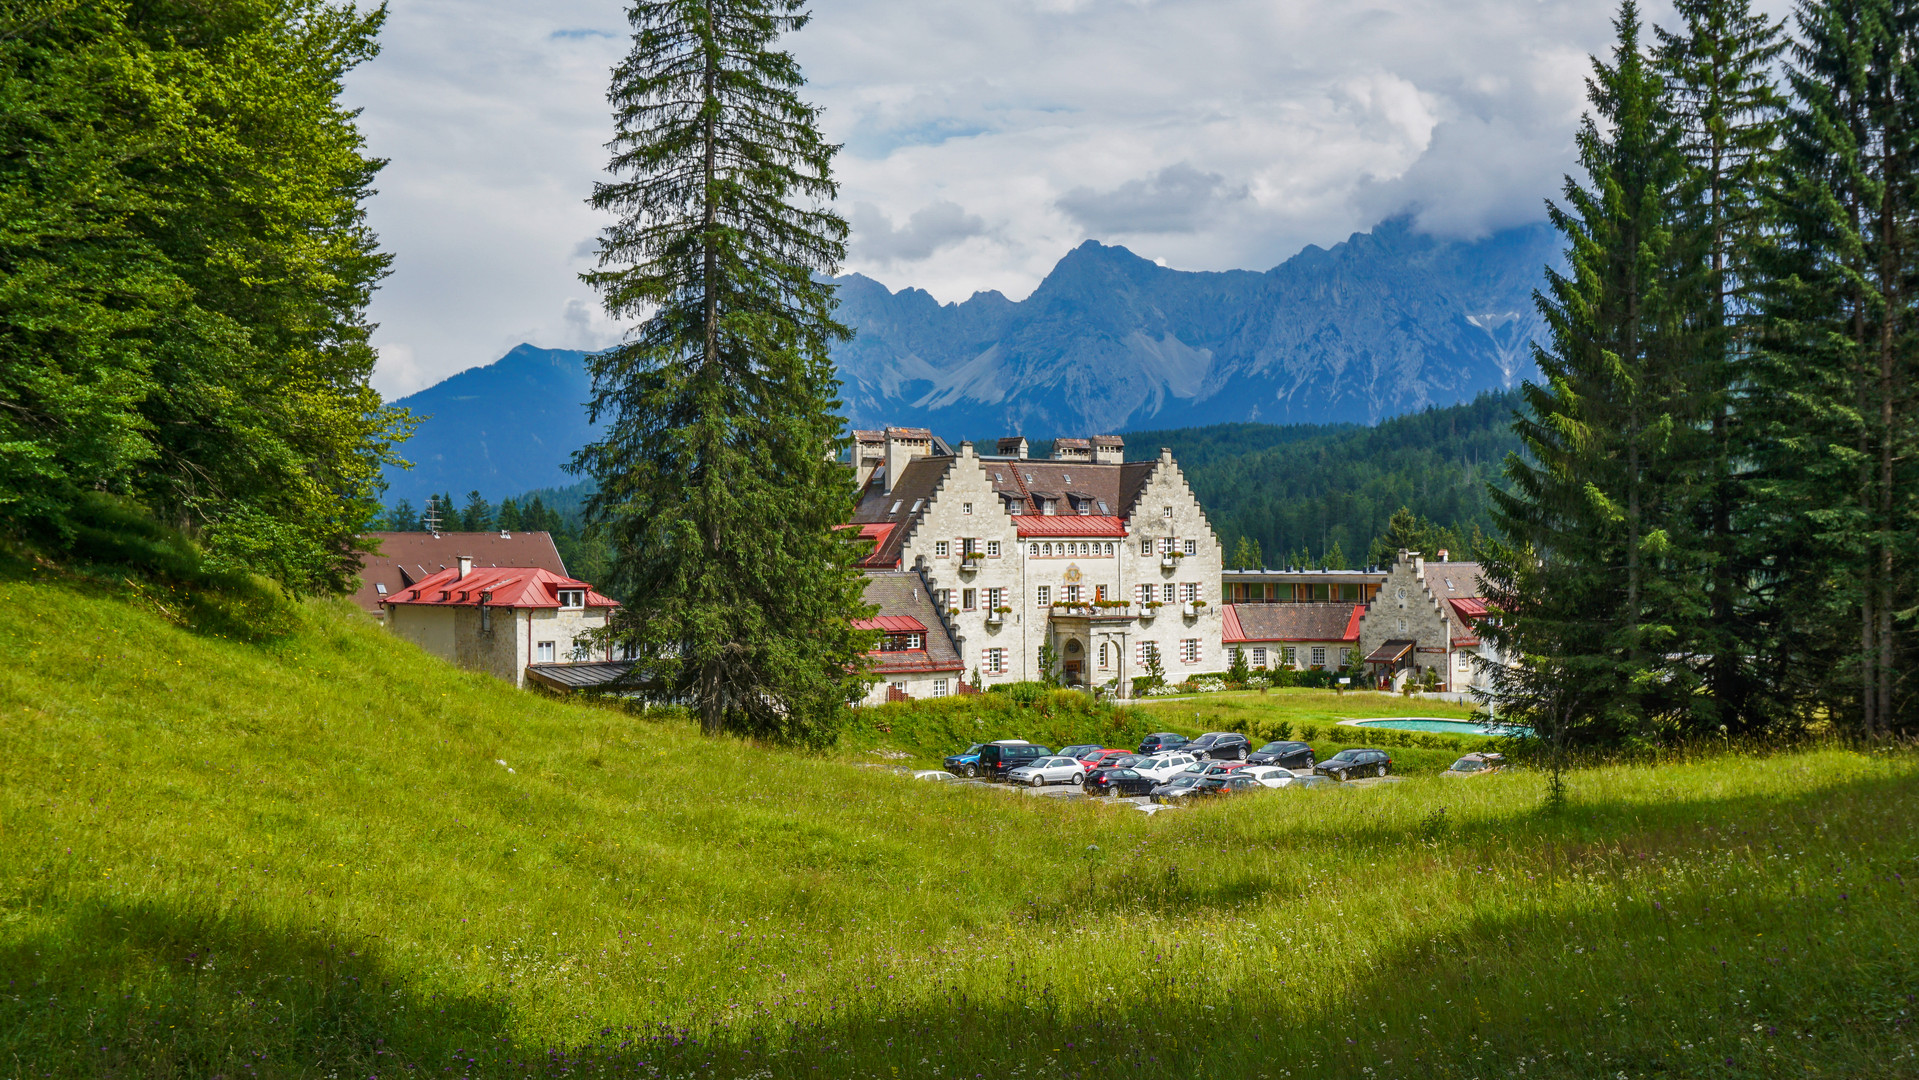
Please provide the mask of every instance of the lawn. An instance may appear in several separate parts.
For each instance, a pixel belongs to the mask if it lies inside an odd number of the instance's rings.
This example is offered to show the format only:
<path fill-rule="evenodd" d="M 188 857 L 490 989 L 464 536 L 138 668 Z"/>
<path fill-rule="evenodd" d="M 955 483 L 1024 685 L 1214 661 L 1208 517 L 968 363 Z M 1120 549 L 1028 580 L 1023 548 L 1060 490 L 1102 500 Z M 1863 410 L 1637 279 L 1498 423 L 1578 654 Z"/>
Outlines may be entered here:
<path fill-rule="evenodd" d="M 1826 749 L 1580 771 L 1563 811 L 1543 813 L 1541 780 L 1522 771 L 1467 781 L 1426 778 L 1369 790 L 1274 792 L 1161 815 L 912 781 L 840 760 L 699 738 L 685 723 L 542 699 L 454 670 L 386 637 L 344 605 L 308 605 L 285 637 L 253 644 L 187 630 L 147 605 L 22 571 L 0 580 L 9 664 L 0 675 L 0 1054 L 7 1076 L 102 1077 L 552 1076 L 877 1077 L 1600 1077 L 1907 1077 L 1917 1073 L 1910 870 L 1919 870 L 1919 762 L 1910 754 Z"/>

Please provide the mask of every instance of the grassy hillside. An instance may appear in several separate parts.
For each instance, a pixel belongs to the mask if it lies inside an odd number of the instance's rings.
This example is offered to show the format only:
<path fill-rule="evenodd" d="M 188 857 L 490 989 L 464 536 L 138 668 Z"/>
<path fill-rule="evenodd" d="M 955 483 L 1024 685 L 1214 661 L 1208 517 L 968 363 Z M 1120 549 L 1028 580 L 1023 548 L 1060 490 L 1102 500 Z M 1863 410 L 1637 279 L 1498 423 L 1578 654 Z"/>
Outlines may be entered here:
<path fill-rule="evenodd" d="M 150 605 L 19 572 L 0 579 L 6 665 L 0 686 L 0 1075 L 70 1077 L 582 1076 L 863 1077 L 1763 1076 L 1890 1077 L 1915 1073 L 1911 870 L 1919 872 L 1919 766 L 1911 756 L 1828 751 L 1579 773 L 1565 813 L 1540 815 L 1541 782 L 1527 774 L 1266 796 L 1163 814 L 906 781 L 883 771 L 696 737 L 683 725 L 543 700 L 455 671 L 381 635 L 344 606 L 310 606 L 286 637 L 256 645 L 180 628 Z"/>

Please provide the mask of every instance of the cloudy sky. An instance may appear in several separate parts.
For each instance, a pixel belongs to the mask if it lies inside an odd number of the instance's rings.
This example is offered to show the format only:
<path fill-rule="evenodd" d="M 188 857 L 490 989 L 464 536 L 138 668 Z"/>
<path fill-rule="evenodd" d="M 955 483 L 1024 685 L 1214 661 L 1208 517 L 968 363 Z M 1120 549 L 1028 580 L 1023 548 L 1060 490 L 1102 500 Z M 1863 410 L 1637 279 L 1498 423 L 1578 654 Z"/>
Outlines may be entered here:
<path fill-rule="evenodd" d="M 1023 298 L 1071 246 L 1091 237 L 1185 269 L 1268 268 L 1310 243 L 1327 245 L 1403 211 L 1433 232 L 1466 236 L 1538 219 L 1568 166 L 1589 54 L 1609 43 L 1608 3 L 1584 0 L 816 0 L 814 22 L 788 42 L 803 64 L 828 137 L 840 144 L 841 211 L 854 226 L 848 269 L 952 301 L 989 288 Z M 405 394 L 527 342 L 549 347 L 600 348 L 619 336 L 579 280 L 603 221 L 583 203 L 602 168 L 610 123 L 604 97 L 608 71 L 628 44 L 619 0 L 392 0 L 383 56 L 352 75 L 349 89 L 374 152 L 390 159 L 370 214 L 396 267 L 374 304 L 381 358 L 374 384 L 391 397 Z"/>

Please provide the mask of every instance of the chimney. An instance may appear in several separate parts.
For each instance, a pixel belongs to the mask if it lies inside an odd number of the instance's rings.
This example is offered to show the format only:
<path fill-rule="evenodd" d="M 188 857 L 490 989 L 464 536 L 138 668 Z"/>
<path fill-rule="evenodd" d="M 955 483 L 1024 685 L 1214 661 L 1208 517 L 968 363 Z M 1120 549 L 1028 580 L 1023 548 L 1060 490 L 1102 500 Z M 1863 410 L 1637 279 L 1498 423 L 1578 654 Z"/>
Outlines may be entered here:
<path fill-rule="evenodd" d="M 1436 554 L 1439 562 L 1444 563 L 1449 562 L 1449 550 L 1442 548 L 1437 550 Z"/>
<path fill-rule="evenodd" d="M 883 467 L 884 471 L 883 494 L 891 495 L 908 462 L 913 458 L 930 455 L 932 438 L 930 430 L 888 427 L 885 431 Z"/>
<path fill-rule="evenodd" d="M 458 565 L 457 578 L 462 580 L 472 572 L 473 558 L 471 555 L 460 555 L 457 560 Z"/>
<path fill-rule="evenodd" d="M 1124 442 L 1119 436 L 1094 436 L 1090 440 L 1092 459 L 1095 464 L 1120 464 L 1123 460 Z"/>

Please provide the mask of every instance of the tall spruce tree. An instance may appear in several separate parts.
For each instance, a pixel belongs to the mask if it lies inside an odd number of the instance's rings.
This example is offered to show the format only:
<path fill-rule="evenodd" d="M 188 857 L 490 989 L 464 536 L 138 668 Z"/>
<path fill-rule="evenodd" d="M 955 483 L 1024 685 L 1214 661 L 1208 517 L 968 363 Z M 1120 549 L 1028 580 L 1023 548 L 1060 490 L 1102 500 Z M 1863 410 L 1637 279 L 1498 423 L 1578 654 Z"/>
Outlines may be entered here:
<path fill-rule="evenodd" d="M 1586 186 L 1568 177 L 1562 206 L 1550 206 L 1550 218 L 1567 239 L 1570 276 L 1548 271 L 1548 293 L 1536 300 L 1550 332 L 1550 347 L 1535 350 L 1545 382 L 1524 387 L 1526 410 L 1514 424 L 1530 455 L 1507 460 L 1508 491 L 1492 492 L 1504 542 L 1488 544 L 1488 596 L 1506 617 L 1488 631 L 1521 664 L 1495 674 L 1496 692 L 1508 714 L 1546 701 L 1556 710 L 1580 710 L 1554 723 L 1565 739 L 1610 741 L 1651 734 L 1688 719 L 1697 683 L 1677 629 L 1700 619 L 1704 591 L 1682 555 L 1691 548 L 1702 403 L 1691 393 L 1700 352 L 1702 295 L 1709 283 L 1700 229 L 1688 219 L 1697 195 L 1663 82 L 1641 47 L 1639 12 L 1630 0 L 1620 7 L 1611 65 L 1594 58 L 1588 113 L 1577 140 Z M 1536 683 L 1575 678 L 1583 689 L 1576 702 Z"/>
<path fill-rule="evenodd" d="M 794 59 L 773 44 L 808 21 L 798 0 L 639 0 L 630 9 L 632 50 L 614 72 L 613 182 L 598 186 L 590 203 L 619 217 L 600 240 L 599 269 L 586 275 L 614 317 L 645 319 L 621 346 L 591 357 L 593 420 L 608 420 L 605 436 L 576 455 L 574 466 L 598 481 L 588 509 L 616 544 L 613 577 L 629 598 L 609 634 L 638 656 L 635 677 L 656 692 L 693 702 L 706 734 L 733 731 L 814 745 L 831 740 L 837 713 L 865 684 L 860 664 L 872 637 L 851 624 L 867 612 L 854 548 L 834 531 L 854 509 L 851 476 L 835 459 L 844 441 L 828 344 L 849 334 L 834 318 L 829 276 L 843 257 L 846 225 L 823 204 L 836 193 L 829 167 L 837 148 L 820 139 L 815 110 L 797 96 L 804 80 Z"/>
<path fill-rule="evenodd" d="M 1708 591 L 1702 618 L 1680 630 L 1680 637 L 1700 659 L 1706 694 L 1696 705 L 1702 725 L 1746 730 L 1769 722 L 1764 678 L 1753 643 L 1764 636 L 1751 584 L 1759 578 L 1761 548 L 1752 542 L 1757 524 L 1748 511 L 1751 455 L 1744 452 L 1740 393 L 1749 387 L 1750 336 L 1754 328 L 1752 258 L 1767 221 L 1761 195 L 1773 162 L 1783 102 L 1770 72 L 1785 44 L 1781 25 L 1752 11 L 1749 0 L 1677 0 L 1680 30 L 1657 29 L 1656 61 L 1665 78 L 1699 192 L 1696 225 L 1707 233 L 1710 278 L 1691 388 L 1709 434 L 1695 531 L 1701 545 L 1686 557 L 1698 567 Z"/>
<path fill-rule="evenodd" d="M 1913 174 L 1919 124 L 1919 5 L 1906 0 L 1805 0 L 1795 13 L 1799 36 L 1789 56 L 1790 90 L 1773 210 L 1773 242 L 1763 249 L 1765 336 L 1754 365 L 1752 452 L 1758 463 L 1757 502 L 1765 513 L 1771 665 L 1802 716 L 1827 715 L 1876 736 L 1919 726 L 1912 686 L 1916 477 L 1914 383 L 1919 324 L 1919 186 Z"/>

